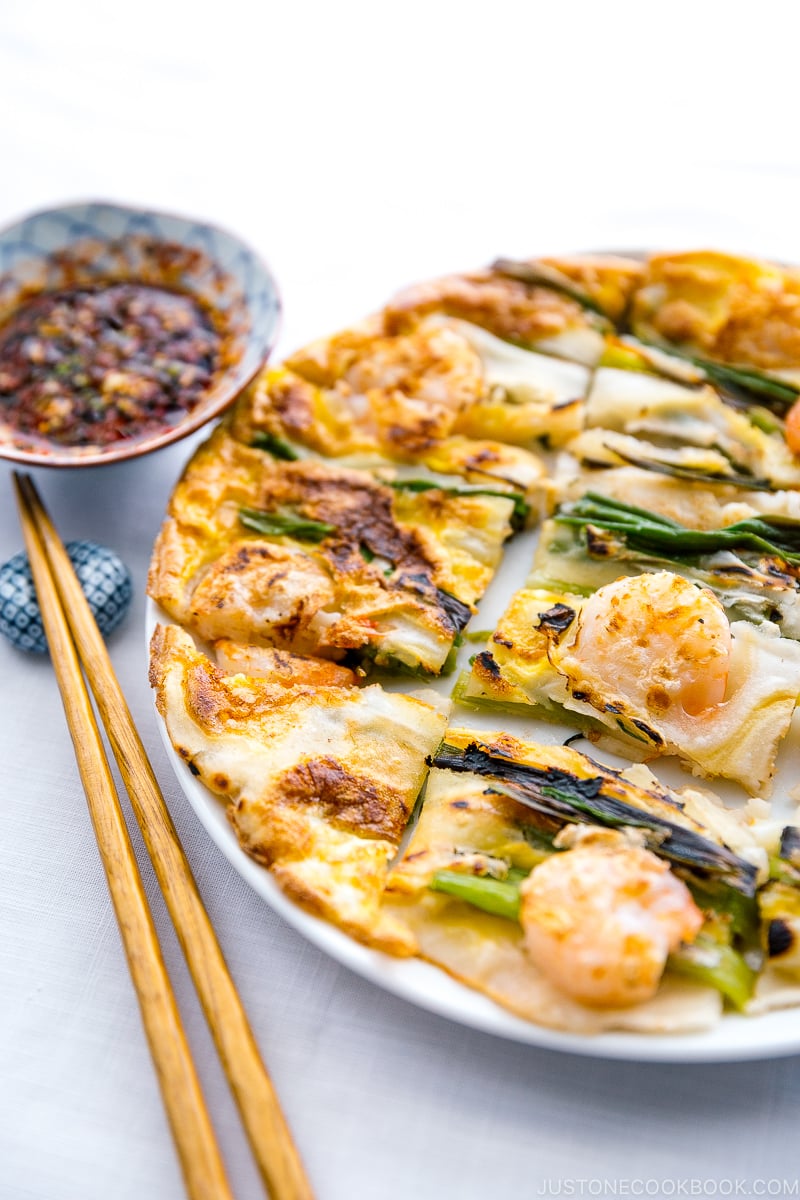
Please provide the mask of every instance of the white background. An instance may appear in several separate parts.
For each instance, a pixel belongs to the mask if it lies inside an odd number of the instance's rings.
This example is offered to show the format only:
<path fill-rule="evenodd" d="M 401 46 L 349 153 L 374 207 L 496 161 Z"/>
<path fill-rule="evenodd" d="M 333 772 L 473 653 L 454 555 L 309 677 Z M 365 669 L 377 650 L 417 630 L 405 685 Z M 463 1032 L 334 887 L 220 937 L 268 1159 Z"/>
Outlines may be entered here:
<path fill-rule="evenodd" d="M 280 282 L 286 307 L 281 350 L 369 311 L 404 282 L 511 254 L 598 247 L 712 244 L 800 261 L 800 155 L 796 12 L 793 4 L 433 3 L 117 3 L 0 0 L 0 224 L 57 201 L 102 197 L 210 218 L 241 233 L 268 258 Z M 38 481 L 65 537 L 91 537 L 119 549 L 135 574 L 136 600 L 127 624 L 112 641 L 113 657 L 321 1200 L 535 1197 L 564 1179 L 795 1179 L 798 1062 L 698 1067 L 608 1064 L 516 1046 L 445 1023 L 373 988 L 323 956 L 275 917 L 227 865 L 185 807 L 158 739 L 147 685 L 143 622 L 145 564 L 168 494 L 191 445 L 185 443 L 142 462 L 75 473 L 38 472 Z M 182 1192 L 48 662 L 22 656 L 0 644 L 0 1185 L 1 1200 L 166 1200 Z M 238 1197 L 261 1193 L 166 918 L 157 899 L 153 905 Z M 6 467 L 0 469 L 0 562 L 21 547 Z"/>

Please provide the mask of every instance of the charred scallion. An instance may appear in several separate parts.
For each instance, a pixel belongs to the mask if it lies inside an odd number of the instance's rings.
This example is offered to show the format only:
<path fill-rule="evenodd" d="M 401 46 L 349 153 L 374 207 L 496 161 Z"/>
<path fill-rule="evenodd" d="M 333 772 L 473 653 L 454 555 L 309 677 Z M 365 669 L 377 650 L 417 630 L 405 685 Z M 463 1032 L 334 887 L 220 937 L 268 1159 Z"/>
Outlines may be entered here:
<path fill-rule="evenodd" d="M 557 768 L 540 768 L 487 752 L 475 742 L 461 750 L 444 744 L 431 761 L 434 766 L 459 772 L 470 772 L 485 778 L 493 789 L 553 820 L 565 823 L 588 823 L 612 828 L 633 827 L 643 830 L 648 845 L 662 857 L 704 875 L 719 878 L 747 896 L 754 895 L 756 870 L 753 865 L 692 829 L 671 820 L 669 803 L 655 793 L 647 794 L 651 807 L 663 810 L 664 816 L 621 799 L 619 793 L 626 791 L 626 785 L 617 772 L 595 765 L 597 774 L 584 779 Z"/>

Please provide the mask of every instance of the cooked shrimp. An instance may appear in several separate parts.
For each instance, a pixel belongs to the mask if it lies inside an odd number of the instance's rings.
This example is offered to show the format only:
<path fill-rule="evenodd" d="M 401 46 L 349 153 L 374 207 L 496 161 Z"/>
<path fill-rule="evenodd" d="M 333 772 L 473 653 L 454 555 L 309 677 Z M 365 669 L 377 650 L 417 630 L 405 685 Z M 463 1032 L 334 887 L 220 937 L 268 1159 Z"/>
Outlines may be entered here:
<path fill-rule="evenodd" d="M 620 840 L 585 843 L 552 857 L 534 869 L 522 885 L 520 917 L 525 937 L 525 948 L 532 961 L 556 987 L 582 1003 L 597 1007 L 630 1006 L 648 999 L 657 991 L 669 953 L 683 941 L 693 941 L 704 920 L 684 883 L 671 873 L 668 864 L 647 850 Z"/>
<path fill-rule="evenodd" d="M 641 711 L 660 718 L 676 704 L 693 717 L 724 701 L 729 670 L 731 650 L 730 625 L 720 602 L 713 593 L 667 571 L 618 580 L 600 589 L 588 599 L 581 611 L 578 638 L 572 652 L 574 658 L 600 678 L 607 679 Z"/>
<path fill-rule="evenodd" d="M 632 326 L 636 336 L 670 342 L 718 361 L 770 371 L 796 370 L 800 361 L 800 292 L 797 273 L 767 262 L 710 251 L 693 251 L 653 256 L 647 264 L 645 280 L 634 299 Z"/>
<path fill-rule="evenodd" d="M 785 424 L 785 434 L 787 445 L 793 454 L 800 456 L 800 400 L 797 400 L 789 411 L 786 417 Z"/>
<path fill-rule="evenodd" d="M 328 404 L 332 404 L 338 413 L 348 412 L 382 441 L 416 451 L 437 439 L 448 436 L 459 413 L 485 395 L 486 385 L 481 358 L 464 336 L 433 321 L 423 323 L 405 337 L 385 336 L 374 322 L 315 343 L 291 357 L 286 364 L 296 374 L 324 389 Z"/>

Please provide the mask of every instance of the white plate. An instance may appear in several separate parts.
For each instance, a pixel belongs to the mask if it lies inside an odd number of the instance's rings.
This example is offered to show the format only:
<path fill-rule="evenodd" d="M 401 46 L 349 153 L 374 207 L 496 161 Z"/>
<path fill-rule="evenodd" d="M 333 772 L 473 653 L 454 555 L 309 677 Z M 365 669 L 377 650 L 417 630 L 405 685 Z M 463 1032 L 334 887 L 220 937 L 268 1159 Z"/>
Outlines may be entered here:
<path fill-rule="evenodd" d="M 696 1034 L 658 1036 L 619 1032 L 586 1036 L 555 1032 L 520 1019 L 433 966 L 416 959 L 396 959 L 355 942 L 333 926 L 309 914 L 287 899 L 267 871 L 242 851 L 219 799 L 203 786 L 173 750 L 164 724 L 159 716 L 159 725 L 180 785 L 204 827 L 233 866 L 273 909 L 320 949 L 375 984 L 422 1007 L 476 1029 L 526 1043 L 596 1057 L 650 1061 L 697 1062 L 729 1061 L 787 1055 L 800 1052 L 800 1022 L 796 1008 L 754 1017 L 726 1015 L 714 1029 Z M 513 591 L 522 585 L 530 568 L 536 534 L 530 533 L 515 537 L 470 626 L 476 630 L 489 629 L 496 623 Z M 539 721 L 505 718 L 501 725 L 512 734 L 547 743 L 558 743 L 575 731 Z M 785 796 L 791 783 L 791 760 L 798 762 L 800 718 L 783 747 L 776 784 L 776 796 Z M 455 707 L 450 722 L 485 730 L 498 728 L 501 721 Z M 656 767 L 660 779 L 672 786 L 685 785 L 689 778 L 674 764 L 662 759 Z M 148 602 L 147 624 L 150 632 L 159 619 L 169 621 L 152 602 Z M 435 682 L 435 689 L 448 696 L 455 677 Z M 715 789 L 734 803 L 741 796 L 734 787 Z M 482 645 L 466 644 L 461 652 L 463 662 Z M 394 690 L 410 690 L 408 680 L 386 685 Z M 591 749 L 593 757 L 620 763 Z"/>

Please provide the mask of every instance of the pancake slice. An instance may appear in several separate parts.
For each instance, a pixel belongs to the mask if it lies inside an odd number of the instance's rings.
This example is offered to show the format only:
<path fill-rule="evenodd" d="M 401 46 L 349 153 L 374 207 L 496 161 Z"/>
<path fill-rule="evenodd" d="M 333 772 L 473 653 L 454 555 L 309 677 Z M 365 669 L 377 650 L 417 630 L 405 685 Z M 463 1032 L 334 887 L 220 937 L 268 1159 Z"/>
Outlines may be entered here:
<path fill-rule="evenodd" d="M 337 659 L 432 674 L 440 673 L 500 561 L 503 543 L 523 519 L 528 507 L 518 494 L 498 487 L 449 486 L 436 479 L 385 479 L 393 473 L 386 462 L 382 473 L 358 471 L 315 460 L 280 462 L 270 453 L 240 444 L 221 426 L 195 454 L 173 494 L 169 514 L 156 544 L 149 579 L 149 593 L 171 617 L 208 642 L 224 639 Z"/>
<path fill-rule="evenodd" d="M 642 767 L 614 773 L 569 748 L 526 743 L 507 735 L 449 729 L 428 781 L 421 817 L 410 841 L 389 875 L 384 909 L 406 923 L 416 939 L 419 954 L 518 1015 L 551 1028 L 587 1034 L 613 1029 L 669 1034 L 710 1027 L 723 1010 L 719 989 L 678 974 L 679 954 L 650 999 L 630 1004 L 592 1004 L 579 1001 L 555 984 L 549 970 L 538 966 L 526 949 L 524 928 L 512 914 L 481 910 L 464 897 L 474 893 L 473 882 L 512 893 L 528 875 L 573 844 L 591 844 L 593 839 L 624 840 L 625 835 L 597 831 L 613 818 L 589 815 L 593 796 L 623 823 L 625 811 L 653 824 L 652 848 L 657 856 L 670 843 L 654 832 L 662 821 L 686 838 L 686 852 L 680 870 L 692 879 L 691 855 L 713 864 L 717 855 L 723 871 L 730 866 L 744 906 L 750 904 L 757 870 L 762 869 L 765 857 L 750 831 L 704 797 L 698 806 L 691 790 L 678 793 L 663 788 Z M 572 819 L 586 822 L 579 837 L 566 812 L 558 815 L 560 797 L 571 790 L 587 797 L 585 815 L 574 809 Z M 515 798 L 513 779 L 518 772 L 524 797 L 531 776 L 530 796 L 541 795 L 539 810 Z M 730 895 L 731 885 L 718 883 L 719 893 Z"/>
<path fill-rule="evenodd" d="M 575 725 L 595 741 L 602 737 L 628 756 L 642 760 L 674 753 L 698 775 L 732 779 L 754 794 L 769 794 L 778 745 L 788 731 L 800 689 L 800 644 L 779 636 L 777 627 L 769 622 L 757 627 L 741 620 L 730 623 L 714 593 L 667 571 L 615 580 L 588 596 L 530 586 L 515 593 L 487 648 L 476 656 L 468 674 L 459 681 L 453 697 L 461 703 L 478 707 L 514 706 L 514 710 Z"/>
<path fill-rule="evenodd" d="M 438 747 L 446 723 L 441 707 L 410 696 L 386 693 L 376 684 L 364 688 L 302 681 L 286 686 L 286 659 L 271 672 L 263 659 L 260 675 L 226 674 L 197 649 L 192 638 L 178 627 L 158 625 L 151 645 L 151 682 L 173 746 L 201 782 L 227 802 L 227 813 L 245 852 L 269 868 L 283 890 L 306 909 L 333 922 L 361 942 L 402 955 L 412 951 L 409 934 L 379 907 L 388 865 L 395 853 L 425 775 L 425 758 Z M 301 675 L 302 663 L 293 663 L 297 676 Z"/>
<path fill-rule="evenodd" d="M 760 493 L 725 495 L 731 489 L 712 489 L 666 479 L 632 467 L 602 472 L 583 472 L 571 478 L 562 490 L 564 498 L 541 528 L 529 585 L 588 594 L 622 576 L 669 570 L 713 590 L 731 620 L 746 620 L 758 625 L 770 620 L 778 625 L 783 636 L 798 640 L 800 634 L 800 494 L 787 492 L 770 494 L 770 511 L 764 511 Z"/>
<path fill-rule="evenodd" d="M 344 460 L 346 465 L 362 466 L 383 459 L 460 475 L 474 483 L 493 478 L 536 498 L 545 468 L 533 444 L 538 440 L 565 440 L 580 430 L 580 401 L 586 389 L 586 368 L 534 355 L 494 339 L 478 327 L 433 316 L 403 335 L 387 333 L 380 315 L 295 352 L 283 365 L 266 369 L 240 399 L 228 420 L 232 435 L 244 444 L 269 449 L 289 460 L 311 454 Z M 505 361 L 509 354 L 523 360 L 521 365 Z M 487 352 L 487 338 L 500 353 Z"/>

